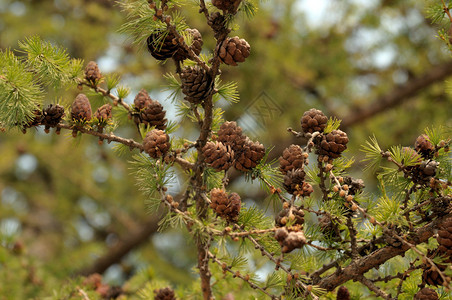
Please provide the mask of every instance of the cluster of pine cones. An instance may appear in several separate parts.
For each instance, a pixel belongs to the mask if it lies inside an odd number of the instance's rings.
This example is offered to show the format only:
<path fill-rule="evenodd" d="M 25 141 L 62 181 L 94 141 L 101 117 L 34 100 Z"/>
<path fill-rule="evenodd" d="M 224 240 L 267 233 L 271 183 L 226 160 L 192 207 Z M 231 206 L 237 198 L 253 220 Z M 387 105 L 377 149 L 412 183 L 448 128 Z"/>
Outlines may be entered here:
<path fill-rule="evenodd" d="M 218 171 L 226 170 L 233 166 L 238 170 L 243 172 L 247 172 L 255 168 L 265 155 L 265 149 L 263 145 L 258 142 L 251 141 L 247 136 L 242 133 L 242 129 L 233 121 L 231 122 L 227 121 L 222 124 L 218 132 L 218 136 L 217 141 L 213 142 L 214 141 L 207 142 L 202 151 L 205 158 L 205 162 Z"/>

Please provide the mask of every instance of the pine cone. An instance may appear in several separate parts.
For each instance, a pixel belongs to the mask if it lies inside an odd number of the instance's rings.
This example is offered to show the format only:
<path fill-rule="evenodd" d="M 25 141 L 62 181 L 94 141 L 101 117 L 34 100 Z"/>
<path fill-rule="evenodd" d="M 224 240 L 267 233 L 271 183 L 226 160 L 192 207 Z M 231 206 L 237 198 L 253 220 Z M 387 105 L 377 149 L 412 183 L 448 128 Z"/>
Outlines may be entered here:
<path fill-rule="evenodd" d="M 304 211 L 300 209 L 299 210 L 295 209 L 290 210 L 290 208 L 286 208 L 280 211 L 275 219 L 275 223 L 277 227 L 281 227 L 285 226 L 288 222 L 293 220 L 295 221 L 290 224 L 297 225 L 303 225 L 304 223 Z"/>
<path fill-rule="evenodd" d="M 219 9 L 225 11 L 226 11 L 231 14 L 232 14 L 236 13 L 241 0 L 212 0 L 212 5 L 213 5 Z"/>
<path fill-rule="evenodd" d="M 72 102 L 71 112 L 71 116 L 72 120 L 77 121 L 89 121 L 91 118 L 92 114 L 91 105 L 89 99 L 83 94 L 79 94 L 75 99 L 73 103 Z"/>
<path fill-rule="evenodd" d="M 415 150 L 419 153 L 425 158 L 432 158 L 434 153 L 435 148 L 433 144 L 430 141 L 427 135 L 423 134 L 416 139 L 415 144 Z"/>
<path fill-rule="evenodd" d="M 263 145 L 258 142 L 253 142 L 247 138 L 245 143 L 241 151 L 235 152 L 234 163 L 235 168 L 240 171 L 247 172 L 256 167 L 265 154 L 265 149 Z"/>
<path fill-rule="evenodd" d="M 310 110 L 306 111 L 303 115 L 301 119 L 301 124 L 303 132 L 308 133 L 312 133 L 316 131 L 321 132 L 325 129 L 326 125 L 327 125 L 328 119 L 323 113 L 322 111 L 312 108 Z"/>
<path fill-rule="evenodd" d="M 218 142 L 209 142 L 203 147 L 202 151 L 205 158 L 205 162 L 213 168 L 218 171 L 226 170 L 230 168 L 232 164 L 234 153 L 229 146 L 225 146 L 223 143 L 216 141 Z"/>
<path fill-rule="evenodd" d="M 451 212 L 452 208 L 452 197 L 446 196 L 442 197 L 439 197 L 435 199 L 432 204 L 432 212 L 438 216 L 442 216 L 447 214 Z"/>
<path fill-rule="evenodd" d="M 214 82 L 210 75 L 206 71 L 206 70 L 197 66 L 195 67 L 188 67 L 182 70 L 182 72 L 180 75 L 182 83 L 182 91 L 185 95 L 184 99 L 191 103 L 196 104 L 202 103 L 205 99 L 211 95 L 214 87 Z"/>
<path fill-rule="evenodd" d="M 320 146 L 316 153 L 320 155 L 324 155 L 330 158 L 337 158 L 341 156 L 341 154 L 347 147 L 346 145 L 349 141 L 346 133 L 340 130 L 333 130 L 333 131 L 324 136 L 321 142 L 320 141 Z"/>
<path fill-rule="evenodd" d="M 364 181 L 361 179 L 356 179 L 349 176 L 345 176 L 344 178 L 343 176 L 343 184 L 348 186 L 348 194 L 350 195 L 354 195 L 359 193 L 365 186 Z"/>
<path fill-rule="evenodd" d="M 348 290 L 345 286 L 340 286 L 337 292 L 337 295 L 336 300 L 350 300 L 350 294 Z"/>
<path fill-rule="evenodd" d="M 148 103 L 152 102 L 152 100 L 146 90 L 142 89 L 141 89 L 139 93 L 135 96 L 134 100 L 135 110 L 138 111 L 139 111 L 145 108 L 148 104 Z"/>
<path fill-rule="evenodd" d="M 112 117 L 112 106 L 108 103 L 98 108 L 94 115 L 99 121 L 99 122 L 104 123 L 111 119 Z"/>
<path fill-rule="evenodd" d="M 145 124 L 145 128 L 155 126 L 156 129 L 164 130 L 166 127 L 167 119 L 165 119 L 166 112 L 161 104 L 157 101 L 152 100 L 149 102 L 147 102 L 147 106 L 141 110 L 139 120 Z"/>
<path fill-rule="evenodd" d="M 242 134 L 242 129 L 237 125 L 235 121 L 225 121 L 221 126 L 218 132 L 218 140 L 225 145 L 230 147 L 235 152 L 240 152 L 243 148 L 243 147 L 246 142 L 246 136 Z"/>
<path fill-rule="evenodd" d="M 440 274 L 435 270 L 431 267 L 423 270 L 422 279 L 424 283 L 434 286 L 441 286 L 444 282 Z M 446 266 L 437 264 L 437 267 L 442 271 L 446 270 Z"/>
<path fill-rule="evenodd" d="M 280 169 L 283 174 L 287 174 L 287 172 L 294 169 L 303 168 L 305 159 L 306 159 L 307 154 L 304 154 L 300 146 L 291 144 L 288 149 L 287 147 L 283 152 L 282 157 L 279 158 L 280 168 Z"/>
<path fill-rule="evenodd" d="M 282 248 L 281 251 L 284 253 L 288 253 L 292 251 L 297 248 L 300 248 L 306 244 L 306 239 L 302 230 L 296 231 L 288 231 L 286 227 L 280 227 L 282 228 L 278 228 L 275 232 L 275 239 L 278 241 Z"/>
<path fill-rule="evenodd" d="M 176 300 L 175 293 L 170 287 L 164 287 L 166 288 L 158 289 L 154 290 L 155 297 L 153 298 L 156 300 Z"/>
<path fill-rule="evenodd" d="M 208 20 L 208 25 L 211 26 L 215 33 L 215 38 L 217 38 L 217 34 L 225 30 L 226 30 L 225 25 L 225 19 L 223 15 L 219 12 L 212 12 L 209 16 L 207 22 Z"/>
<path fill-rule="evenodd" d="M 438 167 L 439 163 L 433 160 L 429 160 L 427 161 L 422 161 L 422 162 L 419 166 L 419 167 L 422 172 L 428 179 L 431 177 L 435 176 L 437 167 Z"/>
<path fill-rule="evenodd" d="M 237 221 L 241 206 L 241 200 L 240 196 L 236 193 L 232 193 L 228 196 L 226 192 L 220 189 L 215 188 L 211 190 L 211 202 L 210 207 L 215 211 L 218 216 L 227 220 L 228 221 L 233 222 Z"/>
<path fill-rule="evenodd" d="M 102 77 L 102 76 L 98 67 L 97 63 L 93 61 L 91 61 L 86 65 L 85 70 L 85 79 L 93 84 L 97 84 L 100 80 Z"/>
<path fill-rule="evenodd" d="M 247 57 L 249 56 L 250 52 L 250 46 L 244 39 L 240 39 L 240 38 L 236 36 L 234 37 L 225 39 L 220 46 L 219 51 L 219 56 L 222 62 L 228 65 L 237 66 L 237 62 L 244 62 Z"/>
<path fill-rule="evenodd" d="M 303 169 L 293 169 L 295 170 L 288 171 L 286 175 L 284 177 L 283 185 L 287 192 L 291 194 L 295 194 L 295 193 L 300 191 L 302 188 L 305 176 L 306 175 Z"/>
<path fill-rule="evenodd" d="M 419 292 L 415 294 L 414 299 L 417 300 L 437 300 L 439 299 L 438 295 L 435 290 L 428 288 L 422 288 Z"/>
<path fill-rule="evenodd" d="M 202 49 L 203 42 L 201 34 L 197 29 L 186 29 L 185 31 L 189 33 L 192 37 L 192 43 L 190 47 L 193 52 L 197 55 L 199 55 Z M 179 48 L 174 54 L 173 57 L 175 60 L 182 61 L 188 58 L 189 58 L 189 56 L 188 51 L 180 47 Z"/>
<path fill-rule="evenodd" d="M 438 231 L 438 238 L 437 238 L 439 246 L 438 249 L 440 254 L 447 259 L 447 262 L 452 263 L 452 218 L 448 218 L 441 226 Z"/>
<path fill-rule="evenodd" d="M 51 104 L 44 109 L 43 109 L 42 113 L 42 117 L 41 124 L 45 125 L 45 131 L 48 132 L 50 127 L 54 127 L 58 125 L 64 117 L 65 113 L 64 107 L 60 105 L 56 104 Z"/>
<path fill-rule="evenodd" d="M 164 131 L 157 129 L 153 129 L 147 133 L 143 141 L 144 151 L 149 154 L 153 158 L 158 158 L 164 156 L 168 151 L 170 147 L 169 137 Z"/>
<path fill-rule="evenodd" d="M 158 31 L 148 36 L 147 43 L 148 49 L 151 54 L 155 59 L 164 61 L 165 60 L 172 57 L 179 48 L 178 44 L 172 41 L 176 38 L 173 34 L 163 31 Z"/>

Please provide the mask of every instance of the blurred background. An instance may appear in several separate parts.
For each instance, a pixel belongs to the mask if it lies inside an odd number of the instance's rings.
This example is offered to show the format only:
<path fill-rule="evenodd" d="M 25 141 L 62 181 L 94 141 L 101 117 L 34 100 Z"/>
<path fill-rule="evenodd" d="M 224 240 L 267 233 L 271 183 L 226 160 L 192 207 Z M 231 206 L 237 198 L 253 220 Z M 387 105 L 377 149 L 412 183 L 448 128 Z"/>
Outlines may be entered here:
<path fill-rule="evenodd" d="M 235 105 L 221 103 L 225 120 L 236 120 L 253 139 L 257 139 L 268 148 L 274 147 L 270 156 L 276 159 L 284 148 L 296 142 L 287 131 L 287 126 L 300 131 L 300 118 L 304 111 L 314 107 L 343 120 L 341 129 L 348 133 L 350 140 L 346 157 L 355 157 L 356 163 L 352 172 L 365 179 L 368 193 L 377 190 L 374 174 L 362 173 L 360 146 L 373 134 L 384 149 L 392 145 L 411 146 L 426 127 L 452 126 L 452 97 L 445 92 L 448 78 L 452 73 L 452 61 L 449 50 L 436 36 L 439 28 L 426 17 L 425 1 L 343 0 L 270 0 L 261 2 L 256 16 L 251 20 L 239 15 L 232 36 L 237 35 L 247 40 L 251 46 L 251 57 L 237 67 L 223 66 L 222 82 L 237 81 L 241 100 Z M 45 134 L 41 128 L 23 134 L 17 130 L 0 134 L 0 283 L 0 299 L 22 299 L 48 296 L 69 278 L 93 272 L 103 273 L 104 281 L 113 285 L 121 285 L 135 274 L 166 280 L 177 286 L 192 285 L 196 253 L 191 241 L 180 230 L 157 233 L 159 215 L 146 214 L 144 197 L 137 188 L 127 162 L 133 153 L 116 154 L 111 144 L 99 146 L 95 137 L 85 136 L 80 140 L 74 140 L 68 132 Z M 113 0 L 66 0 L 16 1 L 0 0 L 0 49 L 17 49 L 19 41 L 34 35 L 66 48 L 71 57 L 97 61 L 102 74 L 116 73 L 121 75 L 121 84 L 130 87 L 132 91 L 127 101 L 131 103 L 137 92 L 144 88 L 166 108 L 168 119 L 183 123 L 177 135 L 196 138 L 197 130 L 189 121 L 178 117 L 176 107 L 167 97 L 164 74 L 175 71 L 174 63 L 158 64 L 147 51 L 131 44 L 131 38 L 117 32 L 125 17 Z M 206 55 L 214 47 L 215 41 L 204 18 L 190 0 L 180 9 L 190 27 L 198 29 L 202 33 Z M 231 174 L 233 179 L 229 188 L 239 193 L 246 203 L 269 207 L 266 196 L 255 183 L 250 188 L 238 174 Z M 74 85 L 62 91 L 50 91 L 46 103 L 58 102 L 68 106 L 80 91 Z M 115 132 L 120 136 L 140 140 L 133 123 L 129 121 Z M 170 192 L 176 196 L 186 183 L 181 175 L 172 184 Z M 95 108 L 106 100 L 91 94 L 85 89 Z M 141 282 L 128 281 L 132 289 L 139 289 Z"/>

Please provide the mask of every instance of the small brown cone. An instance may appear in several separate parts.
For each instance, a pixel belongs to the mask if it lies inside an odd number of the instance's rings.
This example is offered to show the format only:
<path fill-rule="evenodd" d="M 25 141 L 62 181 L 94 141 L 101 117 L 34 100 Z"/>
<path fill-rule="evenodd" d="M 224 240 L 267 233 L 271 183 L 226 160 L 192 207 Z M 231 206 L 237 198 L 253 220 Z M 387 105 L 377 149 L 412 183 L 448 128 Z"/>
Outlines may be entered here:
<path fill-rule="evenodd" d="M 112 107 L 111 105 L 107 103 L 97 109 L 94 116 L 102 123 L 108 122 L 112 117 Z"/>
<path fill-rule="evenodd" d="M 170 33 L 161 31 L 157 31 L 148 37 L 147 42 L 148 49 L 151 54 L 155 59 L 164 61 L 165 60 L 172 57 L 178 49 L 179 47 L 177 43 L 173 43 L 175 36 Z"/>
<path fill-rule="evenodd" d="M 415 294 L 414 299 L 417 300 L 437 300 L 439 299 L 438 295 L 435 290 L 434 290 L 430 288 L 422 288 L 419 292 Z"/>
<path fill-rule="evenodd" d="M 439 245 L 438 249 L 441 256 L 445 258 L 446 258 L 447 262 L 452 263 L 452 218 L 449 218 L 442 224 L 438 231 L 438 236 L 437 240 Z"/>
<path fill-rule="evenodd" d="M 218 171 L 226 170 L 231 167 L 234 153 L 229 146 L 225 146 L 223 143 L 216 141 L 218 142 L 209 142 L 203 147 L 202 151 L 205 158 L 205 162 L 213 168 Z"/>
<path fill-rule="evenodd" d="M 192 39 L 192 43 L 190 47 L 190 48 L 194 53 L 195 55 L 199 55 L 202 49 L 203 43 L 202 37 L 200 32 L 196 29 L 191 29 L 189 28 L 184 31 L 191 35 Z M 188 51 L 180 47 L 179 48 L 175 53 L 174 52 L 173 58 L 178 61 L 182 61 L 190 57 Z"/>
<path fill-rule="evenodd" d="M 282 228 L 278 228 L 275 232 L 275 238 L 279 243 L 282 246 L 281 251 L 284 253 L 288 253 L 294 250 L 294 249 L 303 247 L 306 243 L 306 238 L 302 230 L 294 231 L 290 231 L 285 227 L 280 227 Z"/>
<path fill-rule="evenodd" d="M 212 5 L 213 5 L 219 9 L 227 12 L 231 14 L 232 14 L 236 13 L 240 3 L 241 3 L 241 0 L 212 0 Z"/>
<path fill-rule="evenodd" d="M 337 158 L 341 156 L 341 154 L 347 147 L 346 145 L 349 141 L 346 133 L 340 130 L 333 130 L 333 131 L 325 135 L 320 143 L 320 149 L 318 149 L 316 153 L 320 155 L 328 156 L 330 158 Z"/>
<path fill-rule="evenodd" d="M 218 132 L 218 140 L 227 146 L 230 146 L 234 152 L 240 152 L 246 142 L 246 137 L 247 136 L 243 135 L 241 127 L 238 126 L 235 121 L 225 121 L 221 126 Z"/>
<path fill-rule="evenodd" d="M 153 158 L 158 158 L 164 156 L 168 151 L 170 147 L 169 137 L 163 130 L 153 129 L 147 133 L 143 141 L 143 147 L 145 152 L 149 154 Z"/>
<path fill-rule="evenodd" d="M 241 151 L 235 152 L 235 158 L 234 167 L 240 171 L 247 172 L 256 167 L 265 154 L 265 149 L 263 145 L 258 142 L 252 142 L 251 140 L 247 139 Z"/>
<path fill-rule="evenodd" d="M 86 65 L 85 70 L 85 79 L 95 85 L 101 80 L 102 76 L 100 71 L 96 62 L 92 61 L 91 61 Z"/>
<path fill-rule="evenodd" d="M 155 293 L 154 299 L 157 300 L 176 300 L 175 293 L 170 287 L 164 287 L 166 288 L 158 289 L 154 290 L 154 295 Z"/>
<path fill-rule="evenodd" d="M 296 194 L 296 193 L 301 191 L 306 173 L 301 169 L 295 169 L 286 173 L 283 180 L 283 185 L 287 192 L 291 194 Z"/>
<path fill-rule="evenodd" d="M 195 66 L 197 67 L 187 67 L 183 69 L 180 75 L 182 83 L 182 91 L 185 95 L 184 99 L 191 103 L 196 104 L 202 103 L 205 99 L 211 95 L 214 87 L 214 82 L 212 78 L 205 69 Z"/>
<path fill-rule="evenodd" d="M 328 118 L 324 115 L 322 111 L 312 108 L 310 110 L 306 111 L 303 115 L 301 119 L 301 125 L 303 132 L 308 133 L 312 133 L 316 131 L 321 132 L 324 130 L 328 121 Z"/>
<path fill-rule="evenodd" d="M 65 111 L 63 106 L 56 104 L 50 104 L 44 109 L 43 110 L 43 118 L 41 122 L 42 124 L 46 126 L 46 128 L 53 127 L 54 127 L 60 123 L 63 118 L 65 114 Z"/>
<path fill-rule="evenodd" d="M 430 141 L 427 135 L 423 134 L 416 139 L 415 144 L 415 150 L 419 153 L 425 158 L 432 158 L 434 153 L 435 148 L 433 144 Z"/>
<path fill-rule="evenodd" d="M 226 192 L 220 189 L 215 188 L 211 190 L 211 202 L 210 207 L 215 211 L 217 215 L 229 221 L 237 221 L 241 206 L 241 200 L 240 196 L 236 193 L 232 193 L 228 196 Z"/>
<path fill-rule="evenodd" d="M 215 33 L 215 35 L 225 30 L 225 22 L 226 24 L 225 17 L 219 12 L 212 12 L 209 16 L 207 21 L 209 26 L 211 26 Z"/>
<path fill-rule="evenodd" d="M 236 36 L 234 37 L 225 39 L 222 43 L 219 48 L 219 56 L 222 62 L 228 65 L 237 66 L 237 62 L 244 62 L 247 57 L 249 56 L 250 52 L 250 46 L 247 41 Z"/>
<path fill-rule="evenodd" d="M 285 226 L 289 222 L 293 225 L 303 225 L 304 223 L 304 211 L 300 209 L 294 209 L 286 208 L 280 211 L 275 219 L 275 223 L 277 227 L 281 227 Z"/>
<path fill-rule="evenodd" d="M 166 127 L 167 119 L 165 118 L 166 114 L 166 110 L 163 110 L 163 106 L 157 101 L 151 100 L 141 111 L 139 117 L 139 121 L 140 119 L 143 124 L 144 122 L 146 129 L 149 125 L 149 127 L 155 126 L 156 129 L 164 130 Z"/>
<path fill-rule="evenodd" d="M 135 96 L 134 100 L 135 110 L 139 111 L 145 108 L 152 100 L 146 90 L 142 89 L 141 89 L 139 93 Z"/>
<path fill-rule="evenodd" d="M 92 113 L 91 105 L 89 99 L 83 94 L 79 94 L 75 99 L 73 103 L 72 102 L 71 112 L 71 116 L 72 120 L 77 121 L 82 121 L 80 122 L 88 121 L 91 119 Z"/>
<path fill-rule="evenodd" d="M 337 292 L 337 295 L 336 300 L 350 300 L 350 294 L 348 290 L 345 286 L 340 286 Z"/>
<path fill-rule="evenodd" d="M 444 281 L 441 276 L 440 273 L 435 270 L 431 267 L 428 268 L 423 270 L 422 279 L 424 283 L 434 286 L 440 286 L 442 285 Z M 437 264 L 438 268 L 442 271 L 446 270 L 446 266 Z"/>
<path fill-rule="evenodd" d="M 282 155 L 279 159 L 280 167 L 280 169 L 283 174 L 287 174 L 287 172 L 294 169 L 303 168 L 305 159 L 305 156 L 300 146 L 296 145 L 290 145 L 289 147 L 284 150 Z"/>

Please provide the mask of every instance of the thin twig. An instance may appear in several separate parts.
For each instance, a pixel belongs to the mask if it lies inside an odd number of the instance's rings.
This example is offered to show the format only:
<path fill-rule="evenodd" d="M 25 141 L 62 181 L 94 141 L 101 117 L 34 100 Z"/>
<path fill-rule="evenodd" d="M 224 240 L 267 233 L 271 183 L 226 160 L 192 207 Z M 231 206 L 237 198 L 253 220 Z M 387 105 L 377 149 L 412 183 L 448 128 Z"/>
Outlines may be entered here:
<path fill-rule="evenodd" d="M 366 286 L 372 291 L 382 298 L 389 300 L 391 299 L 391 295 L 389 295 L 383 291 L 378 287 L 371 281 L 362 275 L 358 276 L 357 275 L 357 280 L 364 284 Z"/>

